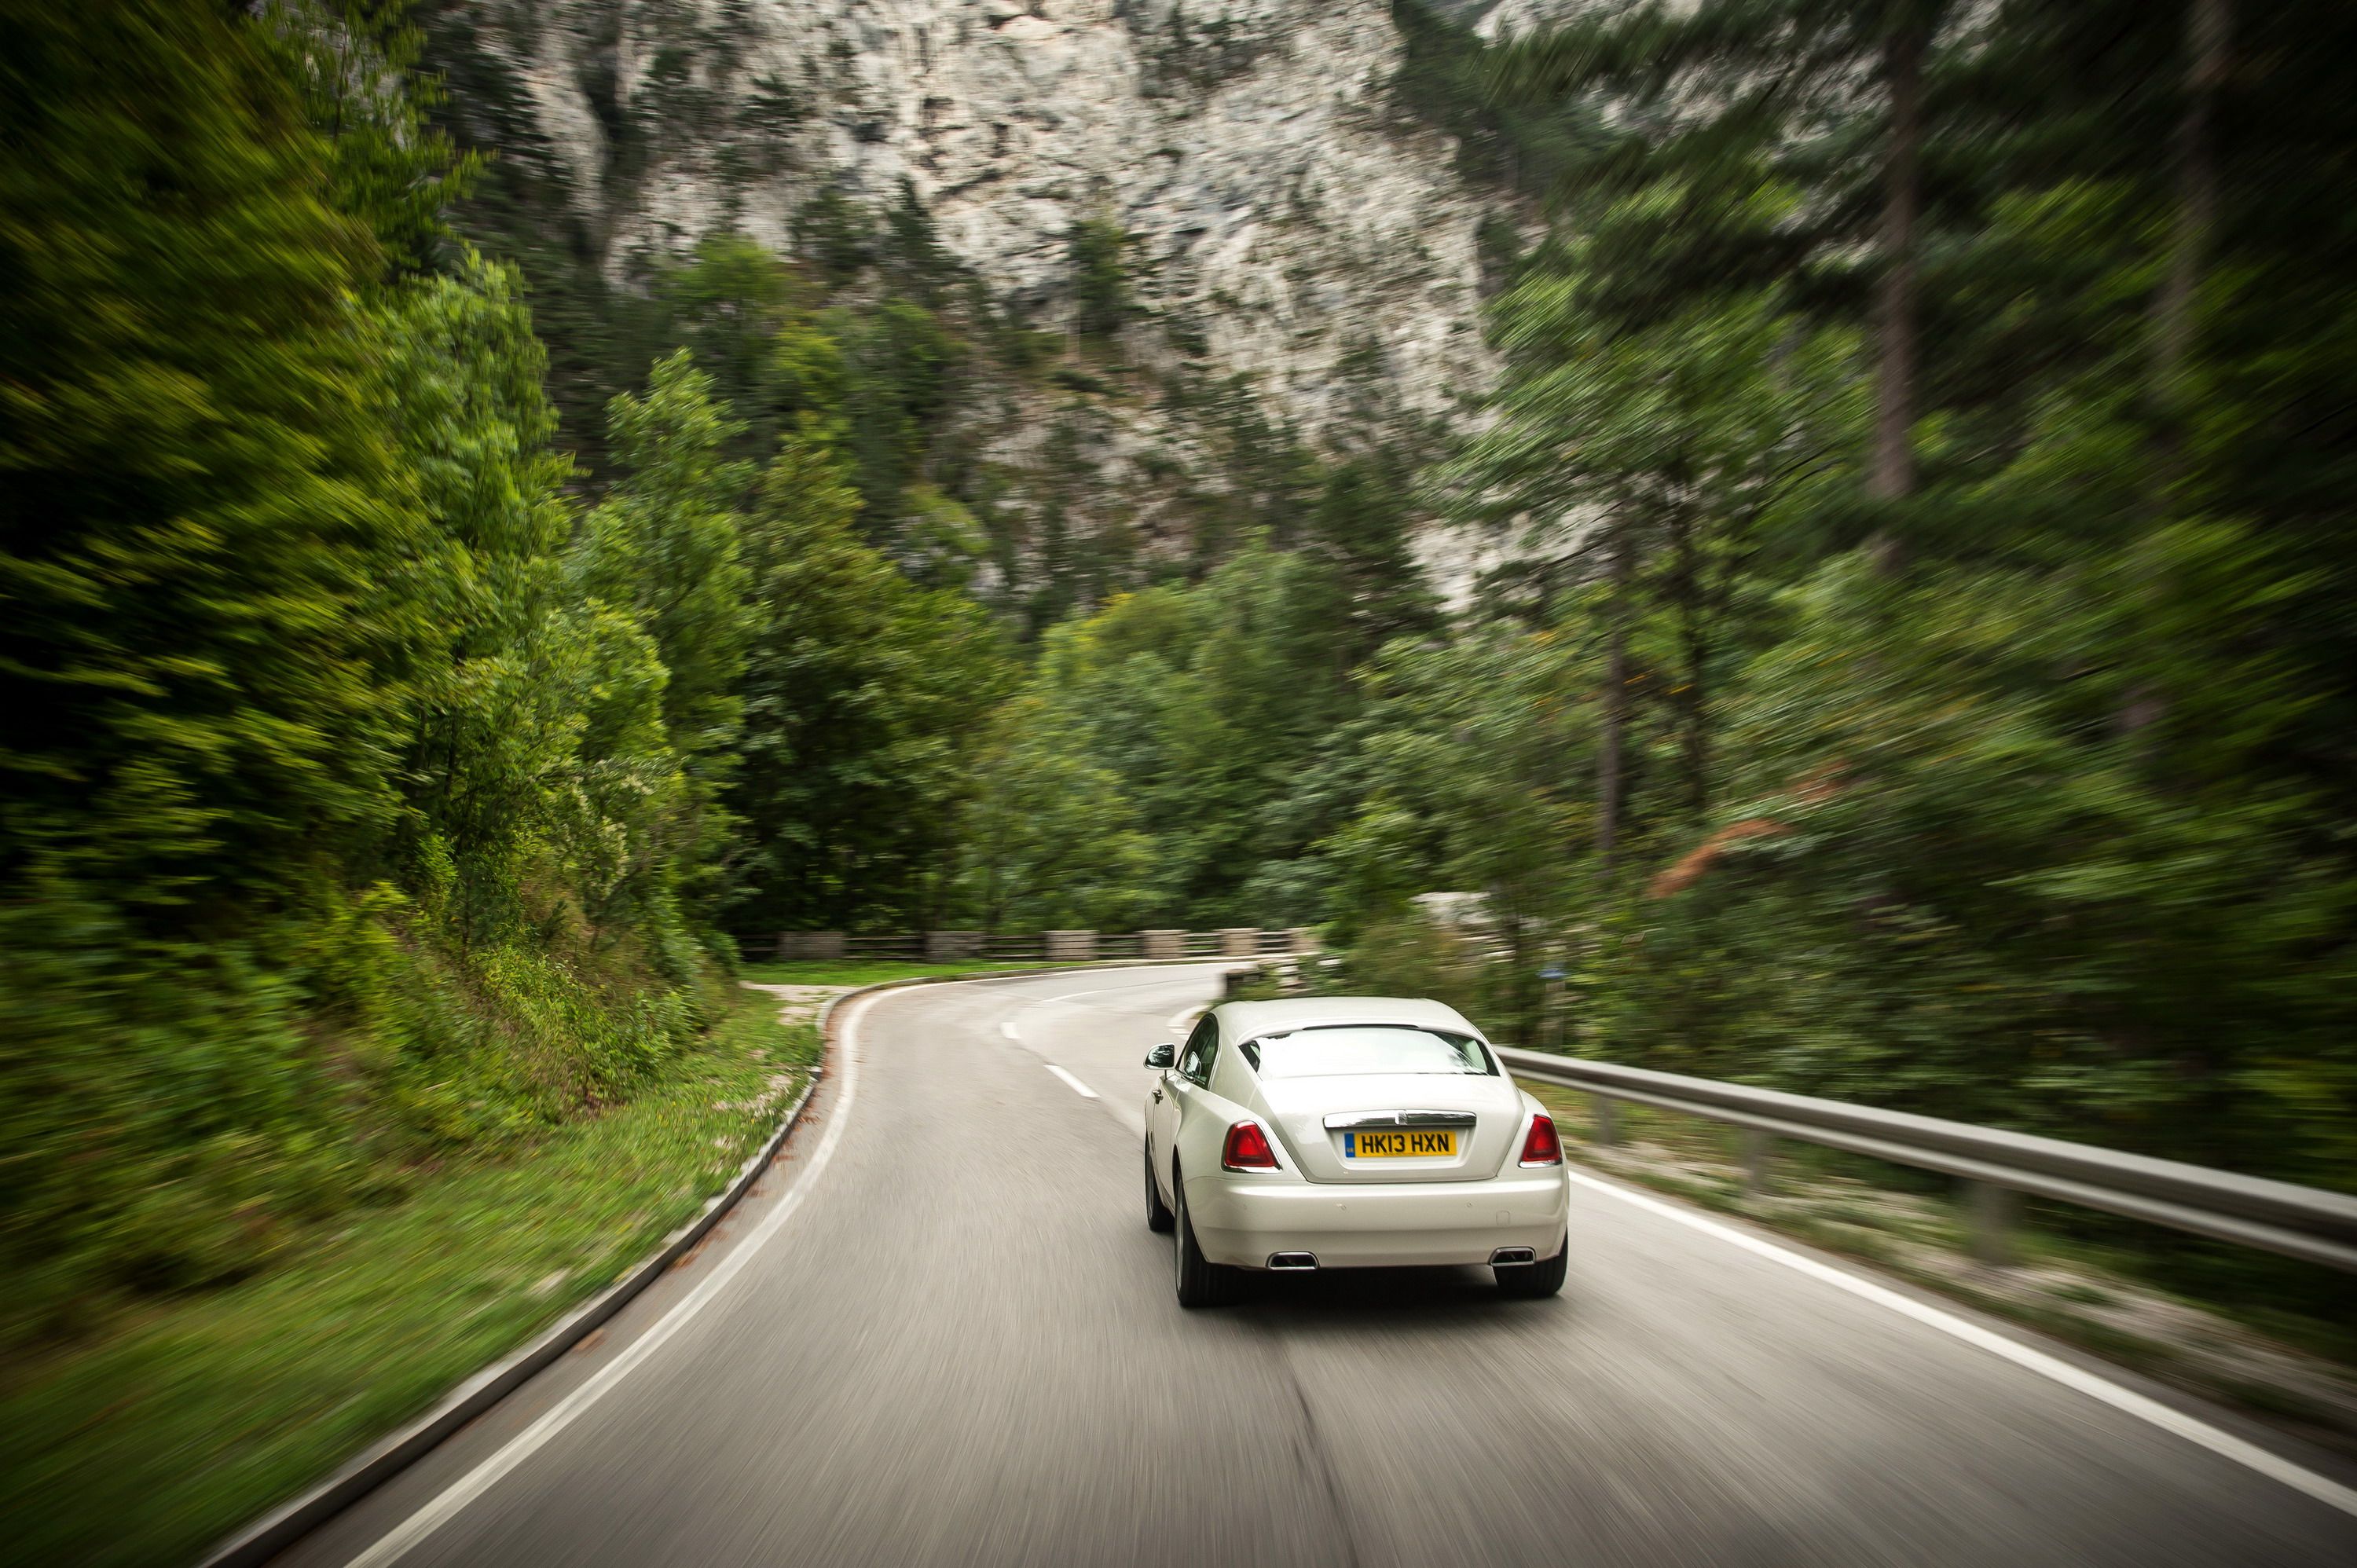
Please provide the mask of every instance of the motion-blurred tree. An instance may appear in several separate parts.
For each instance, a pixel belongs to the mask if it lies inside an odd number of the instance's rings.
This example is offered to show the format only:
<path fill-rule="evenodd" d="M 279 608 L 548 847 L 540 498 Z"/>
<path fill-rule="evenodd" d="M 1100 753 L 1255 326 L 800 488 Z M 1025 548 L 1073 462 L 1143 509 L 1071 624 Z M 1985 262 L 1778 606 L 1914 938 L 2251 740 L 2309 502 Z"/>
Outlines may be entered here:
<path fill-rule="evenodd" d="M 1921 229 L 1927 60 L 1947 25 L 1948 0 L 1715 0 L 1676 8 L 1655 2 L 1630 9 L 1589 13 L 1510 46 L 1495 67 L 1500 81 L 1521 95 L 1600 99 L 1620 131 L 1599 154 L 1573 166 L 1566 178 L 1592 178 L 1605 191 L 1647 185 L 1674 196 L 1649 222 L 1621 226 L 1622 266 L 1601 268 L 1589 283 L 1632 326 L 1678 310 L 1694 295 L 1745 289 L 1807 262 L 1838 270 L 1872 227 L 1876 411 L 1863 491 L 1882 503 L 1902 500 L 1915 489 Z M 1798 209 L 1741 200 L 1760 157 L 1823 199 Z M 1897 545 L 1888 510 L 1878 517 L 1887 553 Z M 1624 264 L 1647 251 L 1648 266 Z"/>
<path fill-rule="evenodd" d="M 1744 3 L 1588 18 L 1508 55 L 1510 77 L 1619 103 L 1621 144 L 1567 199 L 1569 236 L 1538 247 L 1494 314 L 1508 367 L 1491 426 L 1456 471 L 1480 510 L 1568 523 L 1574 564 L 1634 544 L 1626 564 L 1559 576 L 1552 605 L 1607 647 L 1598 770 L 1609 775 L 1626 721 L 1629 875 L 1559 917 L 1589 929 L 1588 1048 L 2333 1179 L 2357 1081 L 2328 993 L 2345 993 L 2357 924 L 2357 875 L 2334 825 L 2350 820 L 2347 747 L 2318 721 L 2349 712 L 2348 618 L 2313 596 L 2347 582 L 2352 556 L 2311 530 L 2347 507 L 2310 483 L 2338 471 L 2357 354 L 2320 302 L 2348 299 L 2347 236 L 2312 225 L 2302 170 L 2346 161 L 2357 123 L 2308 75 L 2312 48 L 2222 47 L 2216 9 L 2002 7 L 1932 26 L 1927 10 Z M 1921 92 L 1915 277 L 1903 280 L 1907 30 L 1922 25 Z M 1851 292 L 1838 251 L 1880 217 L 1879 305 Z M 2270 42 L 2335 35 L 2319 6 L 2266 17 Z M 1873 437 L 1844 370 L 1879 388 Z M 1906 548 L 1847 553 L 1874 529 L 1900 531 Z M 1907 501 L 1854 510 L 1846 496 Z"/>
<path fill-rule="evenodd" d="M 0 172 L 0 469 L 10 494 L 0 537 L 0 700 L 12 716 L 0 752 L 0 875 L 22 896 L 58 878 L 103 892 L 156 930 L 234 931 L 300 885 L 317 860 L 382 822 L 395 719 L 370 671 L 403 631 L 386 621 L 371 581 L 409 549 L 415 521 L 397 505 L 388 442 L 373 420 L 352 291 L 375 274 L 380 255 L 365 226 L 333 210 L 323 152 L 254 30 L 211 11 L 156 3 L 91 11 L 16 6 L 0 75 L 0 125 L 11 152 Z"/>

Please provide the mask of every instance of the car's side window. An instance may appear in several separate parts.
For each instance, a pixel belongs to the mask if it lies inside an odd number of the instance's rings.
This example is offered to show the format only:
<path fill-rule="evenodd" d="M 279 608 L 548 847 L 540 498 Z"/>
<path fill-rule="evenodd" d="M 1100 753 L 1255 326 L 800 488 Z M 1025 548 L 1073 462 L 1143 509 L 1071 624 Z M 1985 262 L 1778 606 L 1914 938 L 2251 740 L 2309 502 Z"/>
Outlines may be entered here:
<path fill-rule="evenodd" d="M 1216 1050 L 1218 1031 L 1216 1021 L 1208 1015 L 1200 1021 L 1189 1036 L 1178 1060 L 1178 1072 L 1199 1086 L 1206 1083 Z"/>
<path fill-rule="evenodd" d="M 1198 1087 L 1207 1087 L 1218 1051 L 1216 1030 L 1211 1036 L 1206 1043 L 1200 1054 L 1196 1071 L 1189 1076 Z"/>

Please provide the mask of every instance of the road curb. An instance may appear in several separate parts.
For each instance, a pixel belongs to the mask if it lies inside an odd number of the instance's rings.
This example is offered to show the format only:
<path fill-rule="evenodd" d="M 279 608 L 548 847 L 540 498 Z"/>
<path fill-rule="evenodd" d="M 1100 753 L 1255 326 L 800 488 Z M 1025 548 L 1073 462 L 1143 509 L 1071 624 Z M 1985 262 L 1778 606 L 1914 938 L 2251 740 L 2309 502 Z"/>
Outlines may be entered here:
<path fill-rule="evenodd" d="M 317 1486 L 265 1514 L 210 1551 L 197 1568 L 253 1568 L 272 1558 L 378 1488 L 554 1362 L 606 1323 L 705 1238 L 749 1190 L 783 1147 L 827 1071 L 824 1049 L 834 1044 L 834 1020 L 840 1006 L 857 998 L 920 985 L 1038 977 L 1108 970 L 1220 963 L 1218 957 L 1157 961 L 1131 960 L 908 978 L 844 991 L 825 1000 L 815 1019 L 822 1044 L 822 1058 L 774 1133 L 695 1218 L 666 1237 L 656 1251 L 618 1282 L 558 1321 L 524 1348 L 486 1368 L 453 1389 L 431 1412 L 371 1445 Z"/>

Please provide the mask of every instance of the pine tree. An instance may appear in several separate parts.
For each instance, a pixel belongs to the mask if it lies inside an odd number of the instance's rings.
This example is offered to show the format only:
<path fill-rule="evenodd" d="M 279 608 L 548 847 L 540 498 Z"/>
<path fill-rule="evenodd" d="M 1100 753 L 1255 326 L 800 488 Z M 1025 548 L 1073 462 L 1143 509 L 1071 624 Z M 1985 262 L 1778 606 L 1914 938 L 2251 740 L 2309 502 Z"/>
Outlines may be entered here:
<path fill-rule="evenodd" d="M 1605 303 L 1637 325 L 1699 295 L 1723 294 L 1780 277 L 1797 286 L 1864 236 L 1871 214 L 1877 411 L 1863 490 L 1872 501 L 1901 501 L 1915 489 L 1914 423 L 1920 414 L 1918 282 L 1927 61 L 1946 21 L 1947 0 L 1706 0 L 1690 8 L 1652 4 L 1629 11 L 1596 13 L 1505 49 L 1497 69 L 1501 83 L 1521 94 L 1601 98 L 1624 129 L 1606 152 L 1565 177 L 1618 193 L 1645 184 L 1676 190 L 1676 206 L 1621 242 L 1651 254 L 1650 270 L 1621 263 L 1598 282 Z M 1771 214 L 1737 199 L 1754 177 L 1755 165 L 1813 187 L 1818 199 L 1803 210 Z M 1853 199 L 1870 174 L 1880 192 L 1869 205 Z"/>

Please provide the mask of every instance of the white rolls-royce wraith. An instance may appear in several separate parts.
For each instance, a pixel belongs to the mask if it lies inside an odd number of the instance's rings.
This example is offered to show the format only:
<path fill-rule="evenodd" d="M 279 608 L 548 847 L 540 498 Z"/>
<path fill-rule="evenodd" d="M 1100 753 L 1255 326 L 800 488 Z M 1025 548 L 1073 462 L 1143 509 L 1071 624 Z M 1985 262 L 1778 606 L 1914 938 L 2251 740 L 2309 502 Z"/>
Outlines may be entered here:
<path fill-rule="evenodd" d="M 1207 1012 L 1182 1045 L 1155 1047 L 1145 1065 L 1160 1072 L 1146 1103 L 1145 1194 L 1149 1227 L 1172 1233 L 1178 1299 L 1188 1307 L 1231 1299 L 1243 1272 L 1375 1267 L 1489 1265 L 1505 1293 L 1540 1297 L 1558 1293 L 1566 1277 L 1568 1190 L 1556 1129 L 1544 1107 L 1517 1086 L 1477 1028 L 1453 1009 L 1434 1001 L 1372 997 L 1225 1003 Z"/>

